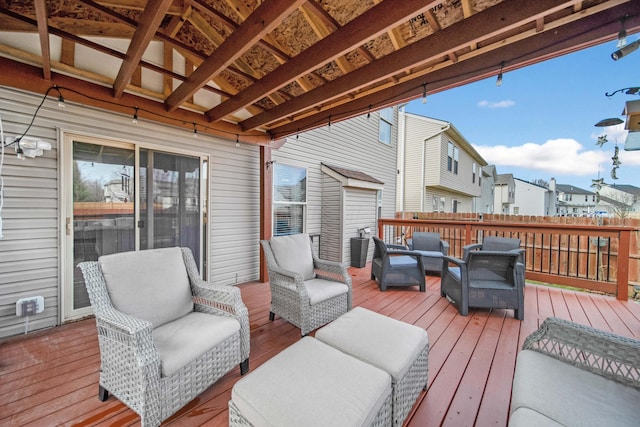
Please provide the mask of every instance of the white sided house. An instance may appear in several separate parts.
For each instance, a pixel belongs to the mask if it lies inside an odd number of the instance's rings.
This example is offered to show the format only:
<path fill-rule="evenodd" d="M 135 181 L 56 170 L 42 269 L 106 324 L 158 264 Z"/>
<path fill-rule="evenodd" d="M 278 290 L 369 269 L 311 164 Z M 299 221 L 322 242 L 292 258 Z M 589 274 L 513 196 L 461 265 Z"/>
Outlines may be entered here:
<path fill-rule="evenodd" d="M 349 241 L 363 227 L 375 231 L 377 216 L 394 216 L 395 200 L 397 116 L 395 108 L 356 118 L 289 138 L 283 146 L 263 148 L 236 140 L 236 134 L 226 140 L 202 133 L 196 138 L 186 129 L 143 120 L 134 125 L 130 116 L 67 101 L 65 109 L 59 109 L 54 98 L 0 86 L 0 113 L 4 137 L 17 137 L 28 131 L 28 136 L 49 143 L 52 148 L 33 158 L 19 159 L 13 146 L 6 147 L 1 172 L 4 181 L 0 249 L 0 338 L 54 326 L 92 313 L 76 263 L 110 253 L 170 246 L 190 246 L 203 276 L 216 284 L 231 285 L 260 279 L 261 196 L 264 192 L 261 182 L 273 173 L 272 222 L 261 226 L 270 228 L 273 235 L 303 232 L 313 235 L 316 249 L 336 260 L 349 263 Z M 16 316 L 16 302 L 21 298 L 43 296 L 42 312 L 30 317 L 27 329 L 25 318 Z"/>
<path fill-rule="evenodd" d="M 481 169 L 488 164 L 455 127 L 452 123 L 405 112 L 401 107 L 399 114 L 398 171 L 398 199 L 396 203 L 396 209 L 401 212 L 477 212 L 474 199 L 481 195 Z"/>

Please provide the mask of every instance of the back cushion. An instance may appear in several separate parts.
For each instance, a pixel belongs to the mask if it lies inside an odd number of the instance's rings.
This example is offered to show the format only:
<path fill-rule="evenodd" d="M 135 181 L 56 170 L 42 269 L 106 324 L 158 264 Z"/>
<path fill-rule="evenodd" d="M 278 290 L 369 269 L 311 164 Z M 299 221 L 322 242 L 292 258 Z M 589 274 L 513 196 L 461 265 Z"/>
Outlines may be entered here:
<path fill-rule="evenodd" d="M 436 232 L 415 232 L 413 235 L 413 250 L 434 251 L 440 251 L 440 234 Z"/>
<path fill-rule="evenodd" d="M 482 250 L 495 251 L 507 251 L 515 249 L 519 249 L 520 245 L 520 239 L 514 238 L 508 238 L 492 236 L 488 236 L 483 239 Z"/>
<path fill-rule="evenodd" d="M 270 240 L 270 245 L 277 263 L 280 267 L 303 275 L 305 281 L 315 278 L 313 259 L 311 251 L 310 240 L 308 234 L 295 234 L 297 235 L 275 237 Z"/>
<path fill-rule="evenodd" d="M 193 304 L 190 283 L 180 248 L 168 248 L 119 253 L 100 257 L 99 261 L 106 283 L 112 304 L 119 311 L 151 322 L 155 328 L 185 315 L 193 310 Z"/>

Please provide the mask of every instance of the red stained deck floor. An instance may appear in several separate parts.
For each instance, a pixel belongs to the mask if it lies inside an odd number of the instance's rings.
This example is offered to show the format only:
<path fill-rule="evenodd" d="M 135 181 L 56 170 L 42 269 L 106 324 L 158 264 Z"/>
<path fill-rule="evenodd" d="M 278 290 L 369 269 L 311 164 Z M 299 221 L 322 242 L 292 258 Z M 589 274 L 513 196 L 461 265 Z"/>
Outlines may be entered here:
<path fill-rule="evenodd" d="M 561 317 L 640 340 L 640 305 L 632 301 L 622 302 L 606 296 L 575 292 L 528 284 L 526 288 L 524 322 L 516 321 L 511 310 L 471 310 L 468 317 L 461 317 L 455 308 L 439 295 L 439 277 L 427 276 L 427 290 L 424 294 L 413 288 L 392 288 L 383 294 L 369 277 L 371 270 L 367 268 L 350 268 L 354 287 L 353 306 L 361 306 L 427 329 L 430 343 L 428 391 L 420 396 L 405 425 L 410 427 L 439 426 L 503 426 L 507 424 L 511 385 L 516 355 L 524 339 L 548 316 Z M 88 319 L 0 342 L 0 426 L 119 426 L 140 425 L 140 418 L 112 396 L 104 404 L 97 399 L 98 385 L 99 353 L 94 320 Z M 300 331 L 281 319 L 268 321 L 269 289 L 267 284 L 252 283 L 240 286 L 243 299 L 249 310 L 251 333 L 250 367 L 254 369 L 286 347 L 300 339 Z M 227 406 L 231 388 L 241 376 L 237 367 L 162 425 L 187 426 L 224 426 L 228 424 Z"/>

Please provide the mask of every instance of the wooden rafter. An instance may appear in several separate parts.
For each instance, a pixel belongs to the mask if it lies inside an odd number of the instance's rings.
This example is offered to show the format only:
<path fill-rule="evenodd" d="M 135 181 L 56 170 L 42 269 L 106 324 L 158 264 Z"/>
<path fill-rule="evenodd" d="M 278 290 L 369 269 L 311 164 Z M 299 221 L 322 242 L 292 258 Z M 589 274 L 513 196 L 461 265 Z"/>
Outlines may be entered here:
<path fill-rule="evenodd" d="M 43 75 L 46 81 L 51 79 L 51 75 L 49 35 L 47 20 L 47 8 L 45 0 L 35 0 L 34 3 L 41 50 Z"/>
<path fill-rule="evenodd" d="M 546 14 L 550 13 L 572 4 L 570 0 L 560 6 L 557 0 L 540 0 L 533 2 L 526 0 L 515 0 L 496 5 L 497 10 L 481 12 L 463 21 L 455 27 L 448 27 L 427 38 L 422 39 L 400 50 L 394 52 L 353 72 L 338 78 L 310 92 L 299 96 L 292 102 L 276 107 L 243 121 L 240 125 L 245 129 L 253 129 L 305 110 L 322 102 L 326 103 L 377 82 L 391 77 L 399 71 L 406 71 L 427 64 L 436 62 L 443 59 L 443 53 L 453 52 L 470 44 L 474 44 L 519 27 Z M 503 18 L 499 21 L 487 19 L 487 15 L 497 12 Z M 496 59 L 498 65 L 501 61 Z"/>
<path fill-rule="evenodd" d="M 384 2 L 370 9 L 327 37 L 319 41 L 311 48 L 304 51 L 280 67 L 277 73 L 271 73 L 233 98 L 208 111 L 207 115 L 211 121 L 217 121 L 289 83 L 301 74 L 306 73 L 346 53 L 357 46 L 383 33 L 414 15 L 418 12 L 436 4 L 436 1 L 405 0 L 399 4 L 395 2 Z"/>
<path fill-rule="evenodd" d="M 216 51 L 214 55 L 212 55 L 199 66 L 192 75 L 167 98 L 166 103 L 169 111 L 173 111 L 191 95 L 207 83 L 206 82 L 236 60 L 240 55 L 259 41 L 263 36 L 271 31 L 286 17 L 305 0 L 293 0 L 291 1 L 265 2 L 252 14 L 246 20 Z"/>

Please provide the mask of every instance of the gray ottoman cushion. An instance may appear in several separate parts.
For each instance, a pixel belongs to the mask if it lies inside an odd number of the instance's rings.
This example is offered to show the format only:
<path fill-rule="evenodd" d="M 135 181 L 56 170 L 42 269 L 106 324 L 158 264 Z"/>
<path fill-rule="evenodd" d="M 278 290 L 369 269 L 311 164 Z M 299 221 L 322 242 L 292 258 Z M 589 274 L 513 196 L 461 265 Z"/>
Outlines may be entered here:
<path fill-rule="evenodd" d="M 346 354 L 311 337 L 304 337 L 238 381 L 232 388 L 232 401 L 243 416 L 255 427 L 268 426 L 290 427 L 311 426 L 365 426 L 371 424 L 384 404 L 389 404 L 389 397 L 391 393 L 391 379 L 389 374 Z"/>
<path fill-rule="evenodd" d="M 338 349 L 354 356 L 391 374 L 395 381 L 401 380 L 406 373 L 428 344 L 428 337 L 425 330 L 416 326 L 387 317 L 361 307 L 356 307 L 329 324 L 317 331 L 315 337 Z"/>
<path fill-rule="evenodd" d="M 518 356 L 512 393 L 511 411 L 515 413 L 519 408 L 528 408 L 546 416 L 560 424 L 568 426 L 637 426 L 639 422 L 638 413 L 640 406 L 640 390 L 634 389 L 585 370 L 578 368 L 533 350 L 522 350 Z"/>

